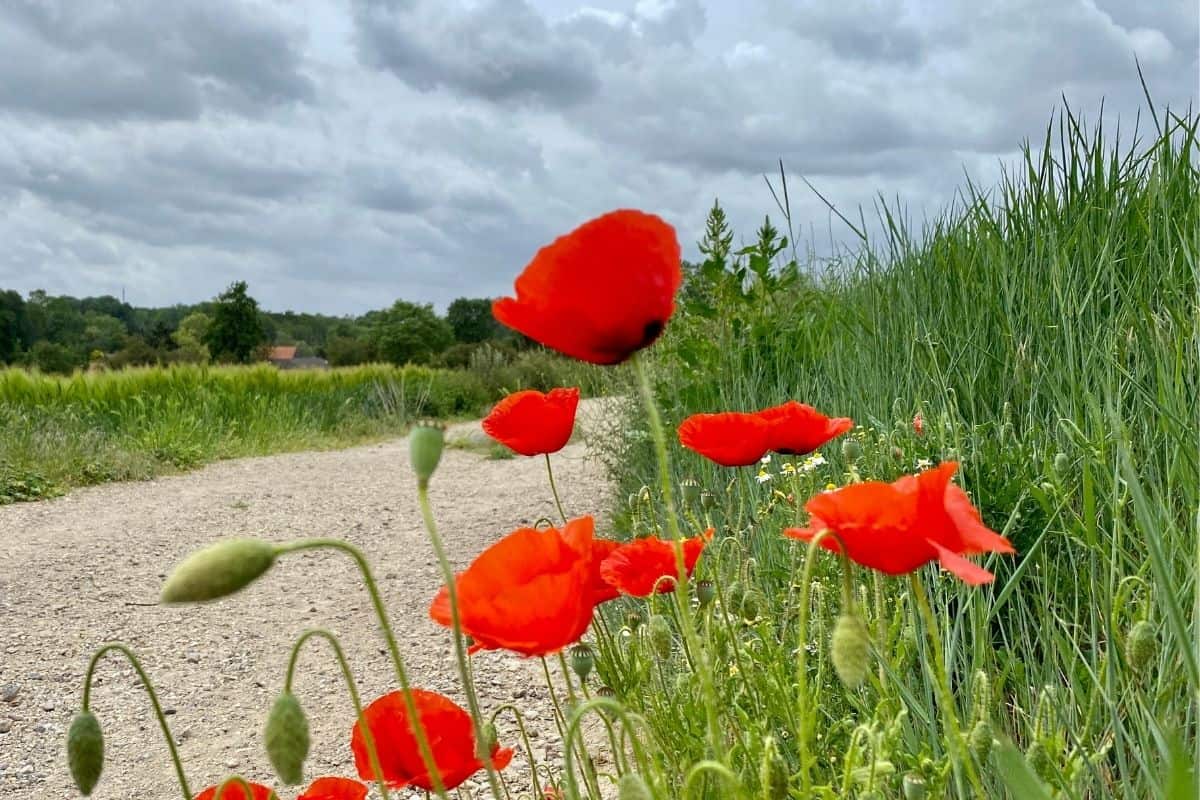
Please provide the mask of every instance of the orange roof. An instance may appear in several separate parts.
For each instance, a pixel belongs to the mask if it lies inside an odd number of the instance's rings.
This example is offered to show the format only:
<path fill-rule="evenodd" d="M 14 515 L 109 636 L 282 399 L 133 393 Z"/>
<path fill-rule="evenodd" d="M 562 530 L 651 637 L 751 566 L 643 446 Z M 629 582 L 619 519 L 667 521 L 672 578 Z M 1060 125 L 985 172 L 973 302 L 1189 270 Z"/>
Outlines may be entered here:
<path fill-rule="evenodd" d="M 274 360 L 288 361 L 295 358 L 297 350 L 297 346 L 275 346 L 270 349 L 268 360 L 276 361 Z"/>

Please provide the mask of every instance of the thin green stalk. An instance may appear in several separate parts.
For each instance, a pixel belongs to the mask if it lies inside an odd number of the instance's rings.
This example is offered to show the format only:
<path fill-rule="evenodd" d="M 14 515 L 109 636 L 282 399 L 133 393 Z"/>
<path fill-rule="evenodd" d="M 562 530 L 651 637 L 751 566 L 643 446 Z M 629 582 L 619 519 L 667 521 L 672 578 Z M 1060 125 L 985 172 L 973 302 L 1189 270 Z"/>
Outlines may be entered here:
<path fill-rule="evenodd" d="M 683 551 L 683 538 L 674 501 L 665 433 L 643 358 L 640 354 L 635 354 L 633 360 L 655 447 L 661 489 L 669 530 L 675 545 L 676 565 L 678 579 L 675 584 L 675 591 L 681 613 L 682 629 L 685 641 L 696 658 L 706 710 L 710 750 L 718 760 L 724 758 L 725 749 L 720 730 L 717 698 L 708 657 L 701 647 L 690 605 L 686 577 L 686 564 Z"/>
<path fill-rule="evenodd" d="M 544 454 L 547 473 L 550 485 L 557 509 L 564 525 L 567 523 L 567 516 L 565 513 L 564 508 L 561 502 L 559 493 L 557 489 L 554 477 L 549 454 Z"/>
<path fill-rule="evenodd" d="M 935 682 L 939 703 L 942 707 L 955 773 L 957 779 L 961 770 L 965 772 L 977 797 L 985 796 L 983 787 L 971 756 L 965 749 L 955 703 L 949 681 L 948 671 L 937 622 L 923 583 L 918 572 L 914 571 L 910 576 L 911 587 L 930 639 L 934 656 Z"/>
<path fill-rule="evenodd" d="M 155 689 L 135 653 L 125 644 L 118 642 L 111 642 L 103 645 L 93 654 L 85 674 L 82 708 L 85 712 L 90 710 L 90 697 L 94 673 L 101 658 L 111 651 L 117 651 L 124 655 L 136 671 L 149 698 L 156 718 L 166 742 L 184 800 L 192 800 L 192 796 L 174 738 L 162 709 Z"/>
<path fill-rule="evenodd" d="M 426 485 L 418 484 L 418 497 L 424 523 L 440 566 L 447 590 L 451 613 L 452 635 L 455 644 L 456 658 L 473 723 L 478 758 L 484 765 L 493 794 L 497 799 L 500 795 L 499 781 L 491 757 L 485 735 L 483 719 L 465 646 L 463 640 L 456 578 L 450 565 L 434 519 Z"/>
<path fill-rule="evenodd" d="M 363 553 L 356 547 L 342 540 L 327 538 L 312 538 L 286 543 L 276 549 L 280 555 L 307 550 L 320 549 L 334 549 L 349 555 L 357 566 L 369 595 L 390 655 L 423 763 L 429 773 L 435 792 L 441 800 L 447 800 L 448 796 L 411 691 L 411 685 L 386 608 L 369 564 Z"/>
<path fill-rule="evenodd" d="M 287 668 L 284 691 L 291 694 L 296 669 L 300 653 L 305 643 L 310 639 L 316 637 L 324 639 L 333 650 L 354 708 L 359 727 L 363 735 L 372 769 L 382 800 L 389 800 L 390 795 L 383 774 L 373 733 L 366 722 L 356 682 L 337 638 L 332 632 L 324 629 L 313 629 L 304 632 L 293 645 Z"/>

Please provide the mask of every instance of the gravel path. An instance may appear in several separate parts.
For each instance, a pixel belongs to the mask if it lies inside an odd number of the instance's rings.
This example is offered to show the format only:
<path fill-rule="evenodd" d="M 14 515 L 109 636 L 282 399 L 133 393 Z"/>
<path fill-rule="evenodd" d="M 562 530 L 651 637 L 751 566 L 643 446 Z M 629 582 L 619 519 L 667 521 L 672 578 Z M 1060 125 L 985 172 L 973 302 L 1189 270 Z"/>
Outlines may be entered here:
<path fill-rule="evenodd" d="M 311 536 L 343 537 L 366 551 L 379 578 L 414 685 L 447 693 L 464 705 L 448 635 L 427 618 L 427 606 L 441 580 L 420 520 L 404 439 L 341 451 L 295 454 L 222 462 L 186 475 L 78 490 L 51 501 L 0 507 L 0 798 L 69 798 L 77 796 L 65 766 L 64 733 L 80 701 L 84 669 L 96 645 L 117 638 L 133 646 L 158 689 L 195 792 L 233 771 L 275 785 L 260 742 L 267 709 L 282 686 L 290 644 L 307 627 L 328 627 L 340 637 L 366 701 L 395 687 L 366 593 L 347 558 L 331 553 L 305 553 L 283 559 L 267 578 L 232 598 L 202 607 L 171 608 L 155 605 L 164 574 L 187 553 L 219 537 L 238 535 L 283 540 Z M 448 448 L 430 489 L 436 517 L 457 569 L 499 536 L 555 512 L 540 457 L 492 461 L 474 452 Z M 106 769 L 93 798 L 179 798 L 165 744 L 132 668 L 114 655 L 100 666 L 92 703 L 106 733 Z M 348 740 L 353 714 L 329 648 L 315 640 L 302 658 L 296 690 L 309 715 L 313 742 L 306 775 L 353 774 Z M 558 765 L 561 754 L 539 662 L 496 653 L 480 653 L 474 663 L 485 709 L 514 701 L 531 720 L 535 758 Z M 553 458 L 567 513 L 593 513 L 607 508 L 601 469 L 575 441 Z M 505 774 L 515 790 L 527 785 L 527 763 L 521 750 Z M 512 723 L 500 723 L 501 744 L 520 748 Z M 460 426 L 452 435 L 480 435 Z M 595 403 L 580 409 L 595 415 Z"/>

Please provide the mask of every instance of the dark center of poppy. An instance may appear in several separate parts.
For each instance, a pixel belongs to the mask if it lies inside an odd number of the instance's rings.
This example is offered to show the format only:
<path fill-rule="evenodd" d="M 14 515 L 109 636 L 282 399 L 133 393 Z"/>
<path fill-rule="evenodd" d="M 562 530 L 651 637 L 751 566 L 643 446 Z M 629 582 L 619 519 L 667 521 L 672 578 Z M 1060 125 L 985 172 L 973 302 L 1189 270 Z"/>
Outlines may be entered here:
<path fill-rule="evenodd" d="M 644 325 L 642 340 L 638 349 L 646 347 L 653 343 L 662 333 L 665 328 L 665 321 L 659 320 L 653 320 Z"/>

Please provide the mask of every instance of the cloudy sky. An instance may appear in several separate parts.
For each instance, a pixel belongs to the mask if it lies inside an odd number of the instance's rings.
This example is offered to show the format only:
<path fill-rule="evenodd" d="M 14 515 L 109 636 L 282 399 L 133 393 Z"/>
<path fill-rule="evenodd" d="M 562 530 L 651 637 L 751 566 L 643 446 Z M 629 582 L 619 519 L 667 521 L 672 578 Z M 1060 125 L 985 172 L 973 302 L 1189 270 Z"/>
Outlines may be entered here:
<path fill-rule="evenodd" d="M 122 293 L 138 306 L 200 301 L 243 278 L 266 308 L 358 313 L 402 297 L 444 305 L 456 296 L 501 295 L 539 245 L 595 214 L 624 205 L 654 210 L 676 225 L 689 254 L 715 196 L 745 235 L 775 206 L 762 179 L 782 158 L 790 174 L 805 176 L 839 207 L 851 210 L 880 193 L 904 203 L 916 220 L 946 205 L 965 174 L 989 183 L 1025 137 L 1039 138 L 1061 96 L 1091 117 L 1100 107 L 1130 126 L 1143 100 L 1133 60 L 1139 58 L 1158 105 L 1197 103 L 1200 37 L 1195 0 L 433 0 L 3 0 L 0 14 L 0 287 L 81 295 Z M 822 244 L 847 235 L 797 179 L 791 184 L 795 221 Z"/>

